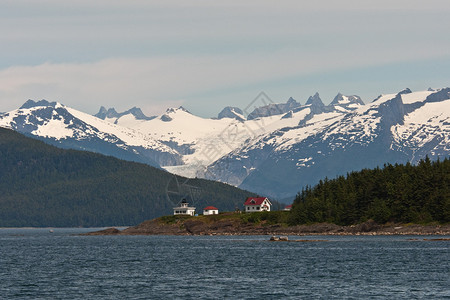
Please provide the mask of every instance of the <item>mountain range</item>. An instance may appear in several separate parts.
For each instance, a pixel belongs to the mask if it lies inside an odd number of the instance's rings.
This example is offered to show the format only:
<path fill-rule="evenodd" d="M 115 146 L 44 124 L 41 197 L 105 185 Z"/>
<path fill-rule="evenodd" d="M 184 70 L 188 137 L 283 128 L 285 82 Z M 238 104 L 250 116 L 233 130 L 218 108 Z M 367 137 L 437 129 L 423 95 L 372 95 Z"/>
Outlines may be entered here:
<path fill-rule="evenodd" d="M 450 156 L 450 87 L 441 89 L 413 92 L 409 88 L 397 93 L 381 95 L 366 105 L 359 96 L 338 94 L 329 105 L 324 105 L 318 93 L 308 98 L 303 105 L 291 97 L 286 103 L 273 103 L 263 92 L 245 108 L 225 107 L 216 118 L 203 118 L 193 115 L 183 107 L 167 109 L 165 113 L 158 116 L 147 117 L 136 107 L 122 113 L 102 107 L 97 114 L 93 116 L 55 102 L 29 100 L 19 109 L 0 115 L 0 125 L 64 148 L 87 150 L 160 167 L 178 175 L 206 178 L 231 184 L 260 194 L 278 199 L 291 199 L 304 185 L 312 185 L 326 177 L 332 178 L 351 171 L 380 166 L 386 163 L 415 163 L 426 156 L 432 159 Z"/>

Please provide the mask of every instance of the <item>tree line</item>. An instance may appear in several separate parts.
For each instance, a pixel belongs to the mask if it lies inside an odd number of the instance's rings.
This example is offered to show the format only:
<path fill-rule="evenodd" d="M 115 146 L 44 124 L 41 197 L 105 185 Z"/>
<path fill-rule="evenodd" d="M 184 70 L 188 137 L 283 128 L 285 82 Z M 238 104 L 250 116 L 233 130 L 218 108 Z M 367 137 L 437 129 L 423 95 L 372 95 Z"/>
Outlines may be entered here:
<path fill-rule="evenodd" d="M 121 226 L 136 225 L 146 220 L 173 213 L 173 207 L 179 200 L 175 194 L 171 199 L 167 199 L 167 188 L 176 192 L 177 183 L 183 184 L 187 179 L 144 164 L 130 162 L 90 152 L 60 149 L 37 140 L 29 138 L 11 130 L 0 128 L 0 227 L 44 226 L 67 227 Z M 241 207 L 246 198 L 254 194 L 223 183 L 200 179 L 191 179 L 186 183 L 197 188 L 195 196 L 187 193 L 188 201 L 194 204 L 200 210 L 209 205 L 213 205 L 224 211 L 233 211 L 237 205 Z M 179 191 L 182 196 L 186 191 Z"/>
<path fill-rule="evenodd" d="M 352 172 L 331 180 L 326 178 L 313 187 L 307 186 L 296 197 L 289 218 L 289 224 L 303 224 L 321 222 L 327 222 L 342 225 L 352 225 L 371 219 L 379 223 L 394 222 L 409 223 L 450 222 L 450 159 L 432 161 L 427 157 L 416 165 L 408 164 L 386 164 L 383 168 L 365 169 L 358 172 Z"/>

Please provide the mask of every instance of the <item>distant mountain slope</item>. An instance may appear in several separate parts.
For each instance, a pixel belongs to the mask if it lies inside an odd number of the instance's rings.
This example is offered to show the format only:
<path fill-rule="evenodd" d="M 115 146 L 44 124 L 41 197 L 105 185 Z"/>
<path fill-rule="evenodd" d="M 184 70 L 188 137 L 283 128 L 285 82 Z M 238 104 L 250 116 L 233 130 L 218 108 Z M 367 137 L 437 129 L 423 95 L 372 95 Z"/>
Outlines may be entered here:
<path fill-rule="evenodd" d="M 120 160 L 94 153 L 60 149 L 4 128 L 0 128 L 0 227 L 23 226 L 93 226 L 134 225 L 148 219 L 173 213 L 172 208 L 180 196 L 186 196 L 190 202 L 194 201 L 199 211 L 205 206 L 214 205 L 222 211 L 233 211 L 236 207 L 240 208 L 247 197 L 253 194 L 228 185 L 201 179 L 191 179 L 184 186 L 186 179 L 147 165 Z M 186 192 L 188 185 L 194 187 L 194 192 Z"/>
<path fill-rule="evenodd" d="M 240 109 L 236 107 L 232 107 L 228 106 L 229 107 L 225 107 L 218 115 L 218 119 L 229 118 L 236 119 L 240 121 L 245 121 L 245 117 L 243 111 Z"/>
<path fill-rule="evenodd" d="M 414 163 L 428 155 L 432 160 L 450 154 L 450 108 L 450 88 L 413 92 L 408 89 L 397 93 L 383 95 L 366 105 L 358 96 L 338 94 L 328 106 L 324 104 L 318 93 L 308 98 L 303 106 L 291 97 L 286 103 L 272 103 L 263 92 L 243 110 L 236 107 L 227 107 L 219 113 L 219 118 L 211 119 L 195 116 L 183 107 L 169 109 L 161 115 L 147 118 L 138 107 L 119 114 L 113 109 L 101 109 L 96 118 L 58 103 L 45 101 L 29 101 L 21 108 L 0 116 L 0 125 L 40 139 L 59 147 L 92 151 L 160 167 L 180 176 L 206 178 L 224 182 L 279 199 L 292 198 L 302 186 L 313 184 L 325 177 L 333 177 L 350 171 L 374 167 L 387 163 Z"/>
<path fill-rule="evenodd" d="M 104 107 L 102 106 L 97 114 L 93 115 L 103 120 L 114 120 L 113 122 L 119 118 L 125 115 L 131 114 L 132 115 L 138 120 L 150 120 L 156 117 L 155 116 L 149 117 L 148 117 L 144 114 L 140 108 L 134 107 L 124 112 L 119 113 L 113 108 L 109 108 L 108 110 Z"/>
<path fill-rule="evenodd" d="M 427 155 L 432 159 L 450 155 L 450 89 L 412 93 L 409 89 L 396 94 L 381 96 L 371 103 L 344 114 L 333 112 L 316 114 L 298 125 L 267 133 L 247 142 L 245 146 L 232 152 L 208 166 L 208 178 L 230 182 L 245 189 L 280 198 L 295 194 L 300 186 L 311 185 L 326 177 L 333 178 L 351 171 L 380 166 L 386 163 L 395 163 L 416 162 Z"/>
<path fill-rule="evenodd" d="M 28 100 L 23 106 L 16 110 L 6 113 L 0 117 L 0 126 L 6 127 L 28 135 L 36 137 L 50 144 L 64 148 L 84 150 L 110 155 L 122 159 L 144 163 L 154 166 L 178 164 L 181 160 L 180 155 L 169 147 L 135 130 L 116 125 L 55 102 L 49 102 L 45 100 L 38 101 Z"/>

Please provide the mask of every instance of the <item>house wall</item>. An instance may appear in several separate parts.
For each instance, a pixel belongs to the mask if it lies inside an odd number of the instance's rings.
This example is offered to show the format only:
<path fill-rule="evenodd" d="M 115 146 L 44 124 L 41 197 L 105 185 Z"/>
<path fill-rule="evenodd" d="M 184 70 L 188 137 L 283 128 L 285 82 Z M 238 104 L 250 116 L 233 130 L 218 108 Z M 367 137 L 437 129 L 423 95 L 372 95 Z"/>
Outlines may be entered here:
<path fill-rule="evenodd" d="M 220 213 L 217 211 L 219 210 L 204 210 L 203 214 L 206 215 L 212 215 Z"/>
<path fill-rule="evenodd" d="M 263 201 L 262 206 L 267 205 L 268 207 L 269 208 L 265 211 L 270 211 L 271 210 L 271 206 L 266 199 L 265 201 L 264 199 L 264 203 Z"/>
<path fill-rule="evenodd" d="M 261 208 L 262 206 L 267 205 L 268 207 L 268 209 L 266 211 L 271 211 L 271 205 L 266 201 L 268 200 L 264 200 L 262 204 L 263 205 L 249 205 L 245 206 L 245 212 L 250 212 L 248 213 L 255 212 L 260 212 L 265 210 L 263 210 Z"/>
<path fill-rule="evenodd" d="M 189 208 L 183 208 L 179 207 L 174 209 L 174 215 L 189 215 L 194 216 L 195 212 L 195 209 Z"/>
<path fill-rule="evenodd" d="M 246 206 L 245 211 L 248 212 L 259 212 L 260 210 L 260 206 L 258 205 L 253 205 L 249 206 Z"/>

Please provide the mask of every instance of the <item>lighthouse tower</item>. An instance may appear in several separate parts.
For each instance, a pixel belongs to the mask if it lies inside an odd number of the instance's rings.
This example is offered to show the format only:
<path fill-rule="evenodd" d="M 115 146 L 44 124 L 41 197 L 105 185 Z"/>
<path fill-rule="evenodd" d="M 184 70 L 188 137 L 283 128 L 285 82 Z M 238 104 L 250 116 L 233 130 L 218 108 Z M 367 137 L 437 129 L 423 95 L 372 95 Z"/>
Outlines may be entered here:
<path fill-rule="evenodd" d="M 185 198 L 183 198 L 179 206 L 173 208 L 174 212 L 174 215 L 187 215 L 194 216 L 195 212 L 195 207 L 190 207 L 189 204 Z"/>

